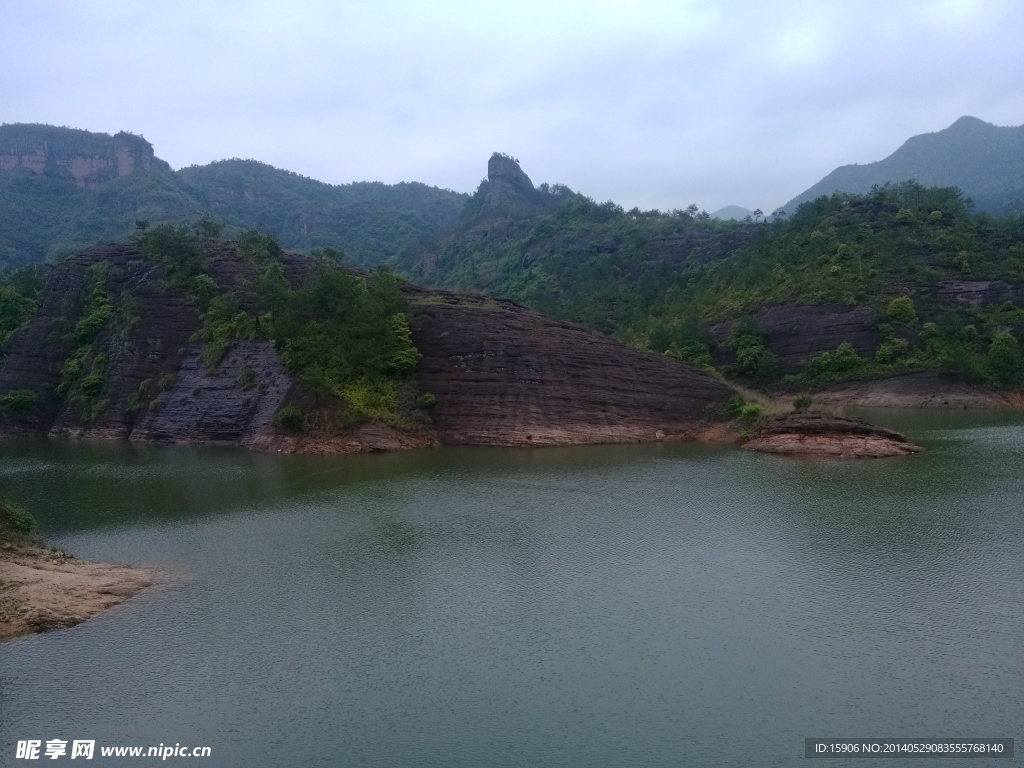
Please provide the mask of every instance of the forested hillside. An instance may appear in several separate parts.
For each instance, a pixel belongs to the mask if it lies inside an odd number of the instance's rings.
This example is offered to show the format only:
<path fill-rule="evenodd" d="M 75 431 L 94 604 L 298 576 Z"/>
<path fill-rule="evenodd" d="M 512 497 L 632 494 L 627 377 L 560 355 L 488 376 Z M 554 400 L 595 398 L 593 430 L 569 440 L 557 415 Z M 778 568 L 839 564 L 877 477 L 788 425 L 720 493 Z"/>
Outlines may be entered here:
<path fill-rule="evenodd" d="M 642 348 L 669 354 L 752 385 L 788 389 L 815 389 L 846 379 L 926 371 L 1003 388 L 1019 386 L 1024 375 L 1018 339 L 1024 325 L 1024 218 L 974 213 L 958 190 L 907 183 L 876 188 L 866 195 L 832 195 L 804 205 L 789 219 L 757 224 L 716 220 L 693 208 L 670 212 L 625 210 L 611 202 L 600 204 L 562 188 L 548 210 L 527 210 L 506 193 L 501 199 L 511 208 L 492 205 L 494 178 L 479 189 L 459 231 L 418 256 L 398 262 L 404 273 L 435 285 L 478 290 L 511 298 L 556 317 L 585 324 Z"/>
<path fill-rule="evenodd" d="M 369 266 L 395 258 L 433 238 L 454 222 L 469 196 L 416 183 L 388 185 L 371 181 L 332 186 L 254 161 L 231 160 L 174 171 L 154 155 L 152 146 L 142 138 L 123 133 L 111 136 L 49 125 L 0 125 L 0 267 L 48 260 L 98 243 L 119 241 L 135 230 L 137 220 L 154 224 L 194 219 L 208 212 L 221 218 L 232 235 L 256 227 L 277 237 L 284 247 L 306 250 L 325 246 L 346 251 L 354 262 Z"/>

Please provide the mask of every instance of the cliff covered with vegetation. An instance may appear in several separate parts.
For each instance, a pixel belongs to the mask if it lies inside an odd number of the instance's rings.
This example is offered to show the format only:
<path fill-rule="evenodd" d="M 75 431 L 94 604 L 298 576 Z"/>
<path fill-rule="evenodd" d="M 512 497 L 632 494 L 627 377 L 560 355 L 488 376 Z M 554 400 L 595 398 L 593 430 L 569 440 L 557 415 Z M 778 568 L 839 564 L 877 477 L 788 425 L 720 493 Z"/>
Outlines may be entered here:
<path fill-rule="evenodd" d="M 695 208 L 669 212 L 630 210 L 562 190 L 548 209 L 464 217 L 462 227 L 430 251 L 398 263 L 409 274 L 434 285 L 481 289 L 525 303 L 558 318 L 583 323 L 642 349 L 664 353 L 755 387 L 777 390 L 816 390 L 842 381 L 924 373 L 1001 390 L 1017 390 L 1024 382 L 1024 361 L 1019 338 L 1024 329 L 1024 217 L 978 214 L 957 190 L 906 183 L 876 188 L 866 195 L 845 194 L 823 197 L 802 206 L 792 217 L 742 222 L 715 221 Z"/>

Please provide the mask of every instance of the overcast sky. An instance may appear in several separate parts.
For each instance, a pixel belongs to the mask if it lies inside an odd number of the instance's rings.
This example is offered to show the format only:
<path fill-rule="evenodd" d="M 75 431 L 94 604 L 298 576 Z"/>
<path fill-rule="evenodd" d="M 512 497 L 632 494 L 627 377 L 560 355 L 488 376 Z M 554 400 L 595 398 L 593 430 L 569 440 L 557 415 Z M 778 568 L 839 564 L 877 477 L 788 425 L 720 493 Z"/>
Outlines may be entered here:
<path fill-rule="evenodd" d="M 0 122 L 42 122 L 112 133 L 122 130 L 143 134 L 174 168 L 231 157 L 250 157 L 329 182 L 414 180 L 462 191 L 474 190 L 493 150 L 514 154 L 534 181 L 560 182 L 597 199 L 664 209 L 696 204 L 711 211 L 730 203 L 773 210 L 841 164 L 882 159 L 912 135 L 942 129 L 966 113 L 1003 126 L 1024 124 L 1024 1 L 1012 0 L 684 2 L 525 1 L 481 2 L 274 2 L 165 0 L 0 0 Z"/>

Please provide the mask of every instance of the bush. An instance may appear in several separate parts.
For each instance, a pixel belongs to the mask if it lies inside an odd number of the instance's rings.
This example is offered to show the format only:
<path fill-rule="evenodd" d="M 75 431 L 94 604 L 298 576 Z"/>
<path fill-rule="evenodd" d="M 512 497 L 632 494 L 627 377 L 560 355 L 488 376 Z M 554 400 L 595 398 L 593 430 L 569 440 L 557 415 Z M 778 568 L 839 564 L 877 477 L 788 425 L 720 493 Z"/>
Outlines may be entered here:
<path fill-rule="evenodd" d="M 0 521 L 0 529 L 5 528 L 12 528 L 20 533 L 31 534 L 37 531 L 37 522 L 33 516 L 26 510 L 18 506 L 8 503 L 0 502 Z"/>
<path fill-rule="evenodd" d="M 746 376 L 759 383 L 766 383 L 774 379 L 778 373 L 778 365 L 776 356 L 769 350 L 762 346 L 751 346 L 740 349 L 737 353 L 737 361 L 736 368 L 741 375 Z"/>
<path fill-rule="evenodd" d="M 91 374 L 82 379 L 81 386 L 81 390 L 83 395 L 88 398 L 94 397 L 100 393 L 104 384 L 104 375 Z"/>
<path fill-rule="evenodd" d="M 810 395 L 806 394 L 801 394 L 794 399 L 793 404 L 794 410 L 798 412 L 803 412 L 809 409 L 812 403 L 812 399 Z"/>
<path fill-rule="evenodd" d="M 999 386 L 1005 388 L 1017 385 L 1021 382 L 1024 364 L 1017 339 L 1010 333 L 1006 331 L 997 331 L 992 336 L 987 358 L 987 367 L 994 382 Z"/>
<path fill-rule="evenodd" d="M 741 395 L 737 395 L 731 398 L 730 398 L 725 407 L 725 411 L 728 416 L 732 418 L 739 418 L 742 409 L 746 404 L 745 398 Z"/>
<path fill-rule="evenodd" d="M 738 421 L 746 427 L 749 427 L 756 423 L 762 414 L 762 407 L 754 403 L 746 403 L 740 410 Z"/>
<path fill-rule="evenodd" d="M 880 346 L 876 352 L 875 359 L 878 363 L 888 364 L 904 357 L 909 353 L 909 344 L 907 340 L 902 338 L 894 338 Z"/>
<path fill-rule="evenodd" d="M 673 340 L 664 354 L 677 360 L 691 364 L 705 370 L 714 370 L 714 362 L 708 345 L 697 341 L 686 342 L 679 344 Z"/>
<path fill-rule="evenodd" d="M 101 286 L 94 289 L 86 312 L 76 325 L 74 336 L 77 344 L 91 344 L 114 315 L 114 309 Z"/>
<path fill-rule="evenodd" d="M 778 374 L 777 358 L 764 344 L 764 331 L 756 321 L 749 317 L 741 317 L 734 324 L 727 345 L 736 353 L 737 363 L 731 367 L 731 372 L 763 384 L 774 380 Z"/>
<path fill-rule="evenodd" d="M 813 380 L 823 381 L 836 380 L 856 371 L 863 366 L 864 361 L 849 342 L 844 342 L 833 352 L 825 352 L 809 360 L 804 367 L 804 375 Z"/>
<path fill-rule="evenodd" d="M 289 404 L 279 410 L 275 416 L 275 421 L 280 428 L 290 431 L 300 431 L 305 425 L 305 418 L 300 408 L 294 404 Z"/>
<path fill-rule="evenodd" d="M 236 383 L 238 387 L 244 390 L 253 387 L 255 383 L 255 371 L 251 366 L 245 365 L 240 370 Z"/>
<path fill-rule="evenodd" d="M 436 404 L 437 400 L 435 395 L 429 392 L 424 392 L 417 397 L 416 402 L 417 407 L 424 410 L 431 408 Z"/>
<path fill-rule="evenodd" d="M 198 221 L 196 225 L 196 229 L 199 234 L 205 237 L 214 238 L 219 238 L 226 224 L 220 218 L 210 213 L 205 213 Z"/>
<path fill-rule="evenodd" d="M 11 412 L 22 412 L 30 409 L 36 404 L 38 397 L 36 393 L 31 390 L 23 389 L 21 390 L 12 390 L 0 397 L 0 410 Z"/>
<path fill-rule="evenodd" d="M 193 276 L 200 272 L 205 261 L 205 253 L 196 237 L 187 225 L 162 224 L 144 232 L 136 233 L 132 239 L 141 247 L 145 256 L 161 264 L 169 281 L 174 287 L 187 288 Z"/>
<path fill-rule="evenodd" d="M 406 316 L 402 314 L 395 314 L 390 317 L 389 322 L 390 337 L 388 341 L 389 350 L 382 369 L 384 373 L 401 378 L 407 377 L 413 374 L 422 356 L 413 344 L 411 332 Z"/>
<path fill-rule="evenodd" d="M 909 326 L 917 326 L 918 320 L 913 302 L 909 297 L 898 297 L 891 300 L 887 309 L 887 314 L 890 320 L 894 322 Z"/>

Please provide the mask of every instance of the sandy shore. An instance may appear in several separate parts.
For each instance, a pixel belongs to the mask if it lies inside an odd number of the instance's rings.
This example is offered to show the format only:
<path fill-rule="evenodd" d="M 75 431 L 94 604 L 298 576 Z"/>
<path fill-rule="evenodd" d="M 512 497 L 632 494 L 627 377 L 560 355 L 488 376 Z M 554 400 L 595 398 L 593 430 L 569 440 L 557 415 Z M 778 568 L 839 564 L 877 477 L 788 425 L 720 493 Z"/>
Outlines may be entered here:
<path fill-rule="evenodd" d="M 84 561 L 26 543 L 2 541 L 0 545 L 0 641 L 17 636 L 73 626 L 117 605 L 152 585 L 154 576 L 149 572 L 117 565 L 102 564 Z"/>

